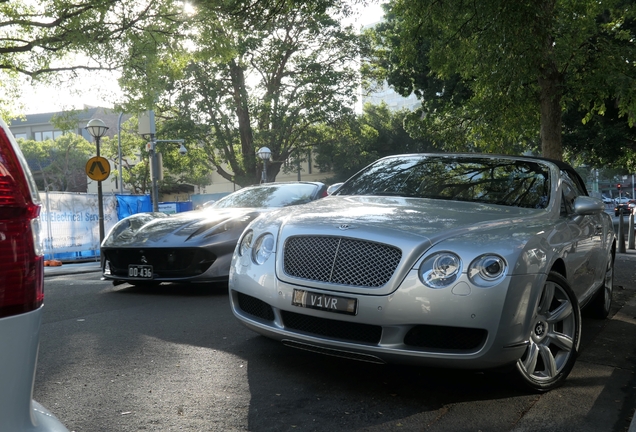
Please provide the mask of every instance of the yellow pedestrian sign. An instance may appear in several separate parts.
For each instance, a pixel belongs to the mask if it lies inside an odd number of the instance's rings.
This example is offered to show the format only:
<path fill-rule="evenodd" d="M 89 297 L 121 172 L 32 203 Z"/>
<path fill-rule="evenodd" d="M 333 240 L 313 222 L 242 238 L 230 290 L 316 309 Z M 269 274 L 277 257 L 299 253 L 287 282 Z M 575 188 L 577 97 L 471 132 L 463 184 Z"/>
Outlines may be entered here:
<path fill-rule="evenodd" d="M 102 181 L 108 178 L 110 171 L 110 164 L 106 158 L 100 156 L 96 156 L 89 159 L 86 165 L 86 175 L 93 180 L 98 181 Z"/>

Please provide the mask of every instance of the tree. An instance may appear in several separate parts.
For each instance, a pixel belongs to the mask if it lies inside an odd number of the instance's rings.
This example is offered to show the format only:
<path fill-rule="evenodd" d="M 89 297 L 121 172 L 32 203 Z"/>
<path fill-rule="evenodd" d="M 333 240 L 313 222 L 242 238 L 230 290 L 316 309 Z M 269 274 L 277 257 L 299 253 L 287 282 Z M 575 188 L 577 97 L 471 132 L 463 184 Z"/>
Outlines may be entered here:
<path fill-rule="evenodd" d="M 170 0 L 90 0 L 79 2 L 68 0 L 44 0 L 36 2 L 25 0 L 0 1 L 0 85 L 6 90 L 0 98 L 0 105 L 6 115 L 21 84 L 19 75 L 34 80 L 49 80 L 58 77 L 60 73 L 68 73 L 62 78 L 70 79 L 79 70 L 115 70 L 131 62 L 130 54 L 139 51 L 141 46 L 149 46 L 149 40 L 155 48 L 168 48 L 165 43 L 168 39 L 179 37 L 183 23 L 187 21 L 182 2 Z"/>
<path fill-rule="evenodd" d="M 636 128 L 630 127 L 627 118 L 619 116 L 619 111 L 617 105 L 608 100 L 603 116 L 597 113 L 590 116 L 579 110 L 570 110 L 565 112 L 563 118 L 564 127 L 563 142 L 565 158 L 574 163 L 585 164 L 594 167 L 602 167 L 615 166 L 630 172 L 636 172 Z M 580 120 L 584 117 L 588 118 L 584 125 Z"/>
<path fill-rule="evenodd" d="M 30 167 L 38 181 L 38 186 L 43 190 L 86 192 L 86 174 L 85 170 L 87 161 L 94 155 L 95 147 L 81 136 L 71 133 L 67 133 L 54 140 L 37 141 L 19 139 L 19 145 Z"/>
<path fill-rule="evenodd" d="M 320 151 L 316 158 L 316 162 L 323 171 L 334 171 L 334 182 L 343 181 L 377 159 L 390 155 L 433 151 L 431 142 L 412 138 L 404 128 L 403 121 L 408 111 L 391 112 L 385 103 L 377 106 L 366 104 L 361 115 L 348 117 L 335 124 L 322 126 L 316 129 L 316 133 L 321 135 L 321 141 Z"/>
<path fill-rule="evenodd" d="M 181 57 L 182 67 L 175 68 L 162 59 L 153 58 L 151 76 L 162 75 L 164 80 L 156 89 L 162 89 L 156 101 L 158 117 L 164 121 L 160 134 L 187 139 L 205 152 L 205 158 L 200 161 L 202 169 L 215 170 L 223 177 L 240 185 L 259 183 L 261 166 L 254 155 L 260 147 L 267 146 L 273 153 L 267 171 L 269 181 L 273 181 L 287 159 L 308 147 L 307 132 L 312 125 L 328 121 L 350 112 L 356 89 L 357 72 L 354 66 L 357 56 L 357 37 L 351 28 L 343 28 L 331 15 L 342 3 L 337 0 L 302 2 L 281 0 L 277 2 L 255 2 L 262 7 L 275 4 L 277 13 L 268 13 L 266 20 L 229 8 L 221 9 L 208 2 L 198 2 L 195 18 L 190 24 L 192 43 L 187 50 L 189 58 Z M 146 86 L 145 74 L 141 70 L 124 72 L 122 83 L 129 96 L 129 103 L 135 104 L 141 88 Z M 218 47 L 219 39 L 227 45 L 221 51 Z M 158 69 L 172 71 L 165 74 L 156 74 Z"/>
<path fill-rule="evenodd" d="M 434 109 L 426 110 L 422 126 L 450 142 L 464 140 L 479 147 L 504 147 L 512 143 L 527 142 L 531 144 L 538 131 L 543 155 L 555 159 L 562 159 L 562 116 L 566 107 L 577 107 L 583 114 L 582 121 L 587 121 L 595 114 L 605 114 L 608 99 L 618 106 L 618 116 L 627 116 L 629 127 L 633 125 L 636 100 L 633 90 L 633 60 L 636 48 L 633 43 L 634 8 L 632 0 L 611 0 L 607 2 L 544 0 L 533 2 L 490 0 L 477 3 L 458 0 L 437 1 L 429 0 L 418 1 L 394 0 L 389 4 L 388 25 L 377 30 L 377 49 L 373 54 L 378 69 L 384 67 L 385 75 L 401 94 L 421 89 L 421 94 L 439 84 L 437 93 L 450 98 L 459 94 L 459 103 L 448 99 Z M 459 83 L 463 88 L 455 93 L 452 83 Z"/>
<path fill-rule="evenodd" d="M 103 156 L 113 161 L 114 169 L 113 175 L 119 176 L 119 145 L 121 140 L 121 153 L 122 175 L 124 188 L 134 194 L 145 194 L 150 193 L 151 187 L 149 156 L 147 145 L 148 141 L 138 134 L 138 117 L 132 117 L 123 123 L 120 135 L 112 138 L 104 137 L 101 142 L 101 152 Z M 157 150 L 162 153 L 164 178 L 159 183 L 159 192 L 170 190 L 176 185 L 184 183 L 201 186 L 209 185 L 209 177 L 206 172 L 202 172 L 199 160 L 204 156 L 202 150 L 192 146 L 185 157 L 178 154 L 178 146 L 159 143 Z"/>

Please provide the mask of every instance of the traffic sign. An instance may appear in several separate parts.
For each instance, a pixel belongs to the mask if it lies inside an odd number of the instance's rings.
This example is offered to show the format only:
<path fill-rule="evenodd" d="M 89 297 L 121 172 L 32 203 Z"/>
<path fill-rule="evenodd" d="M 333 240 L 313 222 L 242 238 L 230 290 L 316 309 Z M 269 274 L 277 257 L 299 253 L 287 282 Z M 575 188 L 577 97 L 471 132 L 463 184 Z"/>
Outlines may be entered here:
<path fill-rule="evenodd" d="M 89 159 L 86 165 L 85 171 L 89 178 L 96 181 L 102 181 L 108 178 L 110 171 L 110 164 L 106 158 L 100 156 L 96 156 Z"/>

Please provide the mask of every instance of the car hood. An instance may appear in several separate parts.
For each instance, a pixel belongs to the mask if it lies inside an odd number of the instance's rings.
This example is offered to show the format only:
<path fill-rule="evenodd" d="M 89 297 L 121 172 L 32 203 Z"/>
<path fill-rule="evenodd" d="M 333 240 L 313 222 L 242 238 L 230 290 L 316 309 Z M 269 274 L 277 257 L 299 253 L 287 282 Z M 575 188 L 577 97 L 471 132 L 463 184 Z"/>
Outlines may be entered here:
<path fill-rule="evenodd" d="M 257 219 L 251 227 L 259 233 L 266 231 L 278 231 L 278 252 L 282 252 L 292 237 L 348 237 L 359 240 L 388 245 L 401 250 L 401 260 L 397 270 L 384 286 L 373 288 L 334 284 L 327 282 L 302 280 L 307 287 L 350 293 L 366 293 L 371 292 L 375 295 L 385 295 L 393 292 L 429 249 L 443 243 L 442 249 L 450 249 L 463 256 L 467 255 L 465 251 L 500 252 L 504 257 L 522 253 L 527 241 L 541 231 L 547 230 L 547 225 L 554 222 L 550 210 L 532 209 L 454 201 L 417 198 L 354 196 L 332 196 L 296 209 L 283 209 Z M 292 284 L 298 283 L 298 279 L 287 274 L 284 268 L 284 259 L 276 259 L 276 274 L 281 281 Z"/>
<path fill-rule="evenodd" d="M 301 209 L 290 210 L 281 227 L 281 231 L 296 231 L 315 230 L 319 228 L 335 228 L 341 231 L 359 230 L 370 231 L 388 231 L 400 236 L 419 237 L 421 241 L 427 239 L 433 244 L 441 237 L 447 237 L 466 232 L 493 228 L 525 225 L 544 222 L 548 212 L 544 209 L 534 209 L 456 201 L 417 198 L 350 196 L 332 196 L 306 205 Z"/>
<path fill-rule="evenodd" d="M 244 208 L 222 209 L 207 209 L 180 213 L 167 217 L 162 214 L 144 214 L 143 218 L 134 215 L 119 222 L 110 233 L 102 245 L 106 247 L 164 246 L 171 245 L 192 246 L 211 241 L 213 237 L 219 234 L 229 234 L 237 239 L 240 234 L 247 224 L 267 209 Z"/>

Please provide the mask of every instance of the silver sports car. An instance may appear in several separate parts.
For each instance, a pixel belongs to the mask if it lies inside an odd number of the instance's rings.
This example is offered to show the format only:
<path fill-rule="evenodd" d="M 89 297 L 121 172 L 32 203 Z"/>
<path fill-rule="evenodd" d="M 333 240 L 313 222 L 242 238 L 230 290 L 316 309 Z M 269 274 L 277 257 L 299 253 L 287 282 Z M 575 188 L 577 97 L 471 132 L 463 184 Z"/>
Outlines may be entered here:
<path fill-rule="evenodd" d="M 108 234 L 101 245 L 103 257 L 103 278 L 113 280 L 115 284 L 126 282 L 136 285 L 154 285 L 164 282 L 201 282 L 227 279 L 232 254 L 241 234 L 248 223 L 262 213 L 282 207 L 306 203 L 327 196 L 325 184 L 318 182 L 289 182 L 268 184 L 243 188 L 202 209 L 169 216 L 164 213 L 142 213 L 133 215 L 119 221 Z"/>
<path fill-rule="evenodd" d="M 613 290 L 613 270 L 616 241 L 611 219 L 602 201 L 588 196 L 582 178 L 568 164 L 537 158 L 466 154 L 416 154 L 387 157 L 375 162 L 348 180 L 331 196 L 298 208 L 291 208 L 260 216 L 246 228 L 234 252 L 229 279 L 230 300 L 234 315 L 250 329 L 295 348 L 375 363 L 406 362 L 434 366 L 479 369 L 499 368 L 511 371 L 523 384 L 536 391 L 548 391 L 564 381 L 574 365 L 581 336 L 581 307 L 586 306 L 591 314 L 602 319 L 609 314 Z"/>

